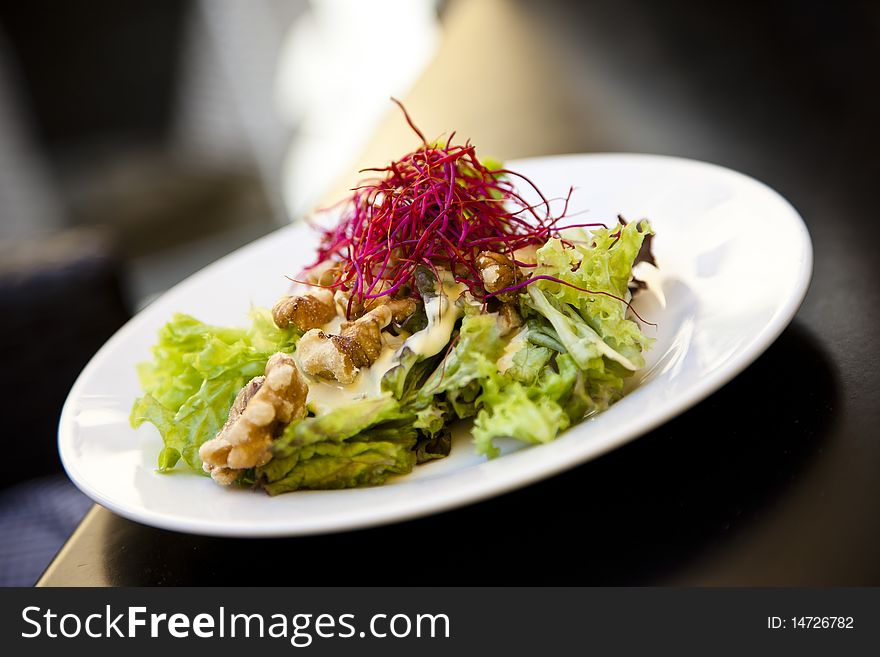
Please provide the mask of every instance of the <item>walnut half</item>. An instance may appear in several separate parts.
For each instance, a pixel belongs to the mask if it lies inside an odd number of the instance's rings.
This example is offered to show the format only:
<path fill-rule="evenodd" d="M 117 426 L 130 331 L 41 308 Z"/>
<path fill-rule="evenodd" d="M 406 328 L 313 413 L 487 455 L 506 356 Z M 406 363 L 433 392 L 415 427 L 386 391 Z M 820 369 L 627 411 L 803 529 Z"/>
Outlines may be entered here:
<path fill-rule="evenodd" d="M 343 324 L 339 335 L 328 334 L 318 329 L 311 330 L 304 334 L 297 345 L 297 355 L 304 371 L 310 375 L 334 379 L 345 386 L 353 382 L 360 368 L 370 366 L 380 355 L 382 348 L 381 330 L 391 322 L 394 313 L 389 303 L 377 307 L 355 321 Z"/>
<path fill-rule="evenodd" d="M 515 305 L 511 303 L 503 303 L 498 312 L 499 315 L 500 335 L 504 337 L 521 328 L 523 324 L 523 320 Z"/>
<path fill-rule="evenodd" d="M 506 256 L 495 252 L 483 251 L 478 255 L 477 262 L 484 287 L 488 293 L 494 293 L 517 284 L 522 280 L 522 275 L 518 266 Z M 497 295 L 498 299 L 504 302 L 514 301 L 518 295 L 518 291 L 508 291 Z"/>
<path fill-rule="evenodd" d="M 305 416 L 308 387 L 291 356 L 280 352 L 273 355 L 267 362 L 264 377 L 258 377 L 249 382 L 238 394 L 232 406 L 226 423 L 214 438 L 201 445 L 199 452 L 204 468 L 216 482 L 226 485 L 233 483 L 245 469 L 263 465 L 271 459 L 271 443 L 284 427 L 295 419 L 300 419 Z"/>
<path fill-rule="evenodd" d="M 304 295 L 285 296 L 276 303 L 272 310 L 273 320 L 278 327 L 283 329 L 293 325 L 303 332 L 325 325 L 336 316 L 336 308 L 332 292 L 322 288 L 317 288 Z"/>

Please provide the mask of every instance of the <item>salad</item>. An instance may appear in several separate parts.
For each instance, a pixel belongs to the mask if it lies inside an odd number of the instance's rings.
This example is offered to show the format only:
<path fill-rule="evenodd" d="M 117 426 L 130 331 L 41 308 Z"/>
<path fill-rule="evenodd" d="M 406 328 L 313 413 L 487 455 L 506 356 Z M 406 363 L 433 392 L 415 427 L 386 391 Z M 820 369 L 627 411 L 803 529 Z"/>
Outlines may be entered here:
<path fill-rule="evenodd" d="M 160 330 L 152 361 L 138 366 L 144 395 L 135 401 L 130 418 L 134 428 L 147 421 L 157 427 L 165 444 L 157 459 L 160 473 L 183 467 L 211 476 L 218 484 L 258 487 L 273 495 L 303 489 L 329 489 L 377 485 L 451 452 L 451 424 L 471 420 L 473 449 L 491 459 L 499 455 L 498 438 L 512 438 L 532 445 L 552 442 L 563 430 L 607 408 L 622 396 L 625 379 L 644 366 L 643 352 L 652 345 L 629 301 L 645 285 L 632 275 L 635 263 L 653 260 L 650 250 L 652 231 L 647 220 L 628 223 L 620 216 L 611 225 L 578 223 L 567 216 L 572 189 L 564 199 L 547 199 L 527 178 L 490 159 L 479 159 L 471 142 L 455 143 L 454 136 L 429 142 L 400 107 L 420 142 L 417 149 L 371 173 L 340 206 L 338 223 L 322 230 L 316 258 L 293 280 L 293 288 L 271 309 L 253 308 L 248 328 L 213 326 L 179 313 Z M 529 186 L 539 200 L 532 203 L 518 190 Z"/>

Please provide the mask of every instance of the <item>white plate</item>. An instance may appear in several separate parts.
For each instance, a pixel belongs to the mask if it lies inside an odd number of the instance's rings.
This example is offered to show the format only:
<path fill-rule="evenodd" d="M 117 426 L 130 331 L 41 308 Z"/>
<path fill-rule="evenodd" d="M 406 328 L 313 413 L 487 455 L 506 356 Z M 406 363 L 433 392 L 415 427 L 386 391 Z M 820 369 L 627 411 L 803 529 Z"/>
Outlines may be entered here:
<path fill-rule="evenodd" d="M 212 323 L 242 324 L 250 304 L 271 305 L 288 287 L 284 275 L 294 273 L 313 256 L 314 236 L 304 225 L 290 226 L 237 251 L 182 282 L 130 321 L 97 353 L 76 382 L 63 409 L 59 430 L 59 447 L 64 466 L 76 485 L 100 504 L 128 518 L 154 526 L 192 533 L 235 536 L 278 536 L 329 532 L 387 523 L 449 509 L 508 491 L 567 469 L 624 444 L 692 406 L 738 374 L 772 343 L 798 310 L 811 276 L 812 248 L 808 233 L 796 211 L 776 192 L 746 176 L 714 165 L 673 158 L 641 155 L 571 155 L 510 162 L 509 166 L 529 176 L 549 196 L 563 196 L 571 184 L 576 187 L 572 210 L 590 210 L 585 216 L 608 223 L 619 213 L 629 219 L 650 218 L 657 234 L 654 244 L 660 270 L 644 269 L 653 291 L 640 297 L 636 306 L 643 316 L 658 323 L 657 330 L 646 327 L 657 339 L 646 368 L 635 377 L 634 389 L 611 409 L 571 429 L 550 445 L 520 449 L 507 445 L 503 456 L 489 462 L 475 456 L 466 435 L 457 436 L 451 457 L 417 467 L 413 473 L 376 488 L 291 493 L 272 498 L 257 492 L 221 488 L 207 478 L 182 472 L 162 476 L 153 470 L 162 442 L 153 426 L 130 429 L 127 418 L 133 399 L 140 394 L 134 366 L 147 358 L 159 327 L 178 310 Z"/>

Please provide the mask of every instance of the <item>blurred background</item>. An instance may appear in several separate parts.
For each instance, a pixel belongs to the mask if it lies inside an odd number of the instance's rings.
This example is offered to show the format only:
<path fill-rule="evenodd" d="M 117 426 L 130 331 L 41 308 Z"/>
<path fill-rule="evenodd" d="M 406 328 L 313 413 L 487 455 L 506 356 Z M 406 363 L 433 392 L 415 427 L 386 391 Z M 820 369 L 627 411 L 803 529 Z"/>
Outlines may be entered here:
<path fill-rule="evenodd" d="M 208 263 L 343 193 L 358 165 L 387 161 L 412 142 L 387 97 L 400 96 L 428 135 L 455 129 L 479 145 L 482 153 L 504 158 L 563 152 L 624 151 L 663 153 L 707 160 L 745 171 L 778 189 L 809 217 L 839 213 L 871 215 L 876 173 L 880 4 L 777 1 L 760 3 L 623 0 L 568 2 L 561 0 L 146 0 L 70 2 L 37 1 L 0 3 L 0 299 L 3 400 L 11 418 L 2 434 L 7 447 L 0 487 L 0 584 L 32 584 L 90 504 L 61 475 L 54 442 L 60 406 L 79 371 L 102 343 L 132 314 L 160 293 Z M 874 248 L 870 240 L 843 239 L 829 222 L 810 224 L 814 241 L 837 253 Z M 871 278 L 842 266 L 816 273 L 868 286 Z M 822 312 L 817 303 L 804 312 Z"/>

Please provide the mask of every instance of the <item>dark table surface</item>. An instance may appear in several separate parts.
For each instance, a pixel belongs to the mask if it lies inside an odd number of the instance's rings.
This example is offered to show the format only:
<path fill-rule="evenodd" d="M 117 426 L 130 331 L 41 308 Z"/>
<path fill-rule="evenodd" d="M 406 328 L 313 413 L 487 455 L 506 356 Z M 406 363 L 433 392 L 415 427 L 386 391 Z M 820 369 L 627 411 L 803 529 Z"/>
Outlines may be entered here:
<path fill-rule="evenodd" d="M 439 515 L 375 529 L 324 536 L 268 540 L 206 538 L 147 528 L 95 507 L 41 579 L 41 585 L 313 584 L 474 584 L 880 585 L 880 376 L 876 340 L 878 334 L 877 179 L 880 14 L 869 5 L 822 3 L 650 3 L 646 2 L 538 3 L 489 1 L 450 3 L 445 14 L 445 39 L 436 59 L 407 98 L 408 108 L 431 133 L 455 127 L 489 152 L 505 158 L 555 152 L 604 151 L 660 152 L 710 161 L 746 172 L 782 192 L 802 214 L 814 239 L 815 263 L 812 286 L 797 317 L 771 348 L 739 377 L 693 409 L 625 447 L 561 475 L 489 501 Z M 384 161 L 410 142 L 393 118 L 382 124 L 363 161 Z"/>

